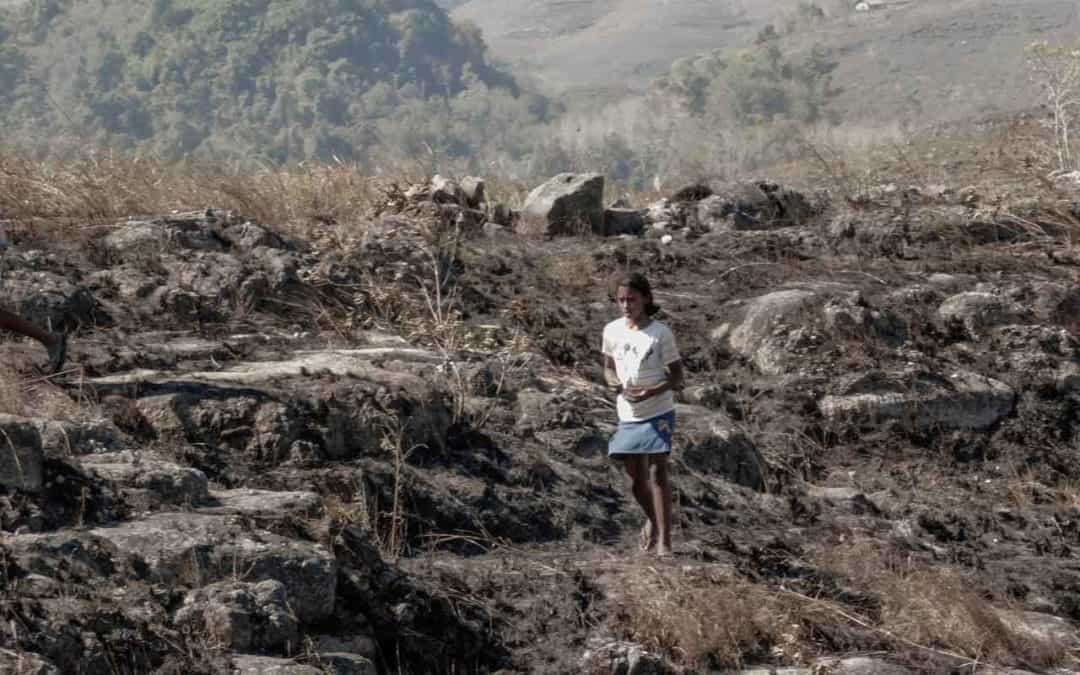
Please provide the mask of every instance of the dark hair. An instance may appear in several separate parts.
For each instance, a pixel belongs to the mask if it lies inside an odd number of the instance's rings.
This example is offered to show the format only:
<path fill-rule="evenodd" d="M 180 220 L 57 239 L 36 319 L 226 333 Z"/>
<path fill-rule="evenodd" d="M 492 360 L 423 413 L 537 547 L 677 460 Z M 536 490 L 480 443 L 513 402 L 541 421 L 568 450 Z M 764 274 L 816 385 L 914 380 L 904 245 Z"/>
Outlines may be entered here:
<path fill-rule="evenodd" d="M 660 307 L 654 302 L 651 287 L 648 280 L 643 274 L 636 272 L 619 273 L 611 278 L 610 292 L 610 296 L 614 302 L 619 287 L 625 287 L 640 293 L 646 300 L 645 310 L 647 315 L 651 316 L 660 311 Z"/>

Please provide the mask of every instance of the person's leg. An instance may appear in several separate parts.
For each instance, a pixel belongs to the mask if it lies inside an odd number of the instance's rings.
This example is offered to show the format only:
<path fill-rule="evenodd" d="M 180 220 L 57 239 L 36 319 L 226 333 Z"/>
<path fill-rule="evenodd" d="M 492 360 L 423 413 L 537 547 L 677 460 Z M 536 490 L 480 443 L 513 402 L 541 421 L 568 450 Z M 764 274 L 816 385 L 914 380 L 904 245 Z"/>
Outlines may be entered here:
<path fill-rule="evenodd" d="M 39 342 L 47 349 L 49 358 L 44 370 L 51 374 L 58 372 L 63 365 L 66 355 L 66 335 L 62 333 L 52 333 L 28 321 L 9 311 L 0 308 L 0 329 L 8 330 L 31 338 Z"/>
<path fill-rule="evenodd" d="M 48 349 L 54 345 L 57 338 L 46 330 L 22 318 L 15 314 L 0 308 L 0 329 L 12 331 L 33 339 L 39 342 Z"/>
<path fill-rule="evenodd" d="M 645 515 L 647 520 L 642 529 L 641 547 L 646 550 L 651 549 L 657 542 L 658 527 L 654 507 L 654 501 L 649 486 L 649 470 L 648 457 L 644 455 L 629 455 L 622 458 L 624 466 L 632 481 L 632 493 Z"/>
<path fill-rule="evenodd" d="M 668 458 L 666 454 L 649 456 L 649 484 L 657 532 L 657 555 L 668 555 L 671 551 L 672 495 L 669 476 Z"/>

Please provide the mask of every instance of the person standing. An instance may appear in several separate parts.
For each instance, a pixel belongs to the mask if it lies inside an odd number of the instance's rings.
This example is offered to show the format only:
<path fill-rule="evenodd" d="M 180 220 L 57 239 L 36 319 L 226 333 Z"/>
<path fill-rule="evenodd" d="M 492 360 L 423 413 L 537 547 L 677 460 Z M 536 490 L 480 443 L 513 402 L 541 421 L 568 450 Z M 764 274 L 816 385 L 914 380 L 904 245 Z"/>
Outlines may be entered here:
<path fill-rule="evenodd" d="M 61 369 L 65 361 L 67 345 L 66 335 L 62 333 L 49 331 L 26 320 L 6 309 L 0 306 L 0 329 L 11 331 L 36 340 L 46 348 L 48 355 L 48 360 L 44 368 L 45 373 L 54 374 Z M 3 224 L 0 221 L 0 257 L 6 252 L 9 244 Z"/>
<path fill-rule="evenodd" d="M 609 441 L 608 455 L 622 463 L 632 482 L 632 494 L 647 518 L 639 536 L 642 550 L 654 550 L 661 556 L 671 554 L 672 496 L 668 464 L 675 425 L 674 391 L 681 388 L 684 375 L 681 359 L 672 330 L 665 324 L 651 317 L 660 309 L 655 303 L 649 281 L 641 273 L 627 273 L 614 279 L 615 300 L 623 316 L 605 325 L 603 333 L 604 374 L 606 383 L 617 396 L 618 427 Z"/>

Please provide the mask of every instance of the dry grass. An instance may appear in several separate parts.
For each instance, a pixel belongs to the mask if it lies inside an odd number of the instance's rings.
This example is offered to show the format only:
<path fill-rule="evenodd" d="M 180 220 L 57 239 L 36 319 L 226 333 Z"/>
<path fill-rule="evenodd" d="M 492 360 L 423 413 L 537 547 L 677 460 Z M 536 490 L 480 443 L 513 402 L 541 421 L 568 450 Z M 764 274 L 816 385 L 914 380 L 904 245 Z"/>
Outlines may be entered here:
<path fill-rule="evenodd" d="M 247 165 L 195 163 L 169 165 L 149 157 L 113 152 L 88 152 L 63 162 L 41 161 L 28 154 L 15 151 L 0 152 L 0 217 L 23 223 L 54 221 L 84 224 L 107 223 L 126 217 L 214 207 L 231 210 L 260 223 L 278 226 L 306 222 L 336 223 L 350 221 L 371 206 L 380 196 L 379 182 L 356 165 L 307 163 L 279 168 L 252 167 Z"/>
<path fill-rule="evenodd" d="M 738 668 L 751 661 L 760 661 L 771 656 L 789 662 L 800 662 L 802 656 L 798 646 L 801 627 L 790 615 L 783 599 L 761 587 L 738 581 L 689 579 L 650 567 L 640 569 L 633 579 L 628 579 L 617 603 L 617 615 L 629 638 L 648 648 L 669 654 L 678 663 L 693 667 Z"/>
<path fill-rule="evenodd" d="M 915 648 L 957 657 L 971 662 L 1038 667 L 1050 666 L 1061 662 L 1066 656 L 1066 646 L 1049 639 L 1038 639 L 1009 627 L 985 598 L 980 595 L 978 577 L 972 573 L 944 566 L 926 567 L 907 558 L 885 554 L 872 544 L 864 543 L 845 548 L 834 548 L 816 557 L 816 563 L 859 592 L 880 602 L 880 617 L 869 626 L 900 647 Z"/>

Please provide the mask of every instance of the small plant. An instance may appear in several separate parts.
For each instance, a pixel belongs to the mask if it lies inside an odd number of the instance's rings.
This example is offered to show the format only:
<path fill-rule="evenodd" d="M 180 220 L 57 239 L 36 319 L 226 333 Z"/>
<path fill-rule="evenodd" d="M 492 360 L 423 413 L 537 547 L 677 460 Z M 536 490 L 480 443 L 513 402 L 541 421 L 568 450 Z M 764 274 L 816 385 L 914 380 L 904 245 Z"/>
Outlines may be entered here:
<path fill-rule="evenodd" d="M 1071 151 L 1073 122 L 1080 105 L 1080 47 L 1052 45 L 1045 41 L 1031 43 L 1025 50 L 1031 76 L 1043 97 L 1051 116 L 1048 125 L 1052 133 L 1054 151 L 1057 161 L 1057 168 L 1064 171 L 1076 168 Z"/>

